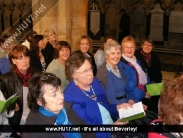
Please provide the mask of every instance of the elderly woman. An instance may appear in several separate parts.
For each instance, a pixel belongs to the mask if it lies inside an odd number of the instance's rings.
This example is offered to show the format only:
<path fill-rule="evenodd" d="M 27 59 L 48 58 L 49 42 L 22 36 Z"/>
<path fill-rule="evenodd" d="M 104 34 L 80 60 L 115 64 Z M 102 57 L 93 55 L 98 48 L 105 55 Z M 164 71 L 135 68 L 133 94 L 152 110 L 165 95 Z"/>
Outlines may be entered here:
<path fill-rule="evenodd" d="M 97 72 L 97 68 L 94 57 L 89 51 L 92 46 L 92 41 L 89 36 L 83 35 L 79 37 L 77 41 L 76 45 L 78 48 L 85 56 L 86 57 L 90 59 L 93 67 L 93 72 L 94 76 L 95 76 Z"/>
<path fill-rule="evenodd" d="M 125 75 L 122 69 L 118 67 L 118 62 L 120 61 L 121 57 L 121 48 L 120 44 L 116 41 L 115 40 L 111 40 L 107 42 L 106 42 L 104 46 L 104 51 L 106 59 L 106 62 L 101 65 L 98 69 L 96 77 L 101 83 L 106 92 L 107 100 L 108 98 L 109 103 L 114 104 L 126 103 L 130 103 L 133 104 L 134 102 L 126 93 L 125 89 L 126 85 L 126 80 Z"/>
<path fill-rule="evenodd" d="M 82 119 L 87 123 L 92 125 L 103 124 L 111 124 L 118 119 L 118 109 L 121 108 L 126 108 L 131 105 L 124 103 L 126 104 L 115 105 L 117 104 L 109 104 L 107 100 L 105 92 L 102 87 L 100 83 L 97 79 L 94 78 L 93 73 L 92 66 L 89 60 L 84 56 L 82 52 L 78 51 L 77 51 L 71 55 L 66 64 L 66 77 L 70 82 L 64 92 L 64 96 L 66 101 L 71 102 L 73 103 L 73 107 L 72 107 L 77 114 Z M 110 133 L 96 133 L 97 137 L 101 137 L 106 138 L 110 137 Z"/>
<path fill-rule="evenodd" d="M 98 70 L 99 66 L 101 66 L 106 60 L 104 52 L 104 46 L 106 42 L 113 40 L 113 38 L 109 36 L 105 38 L 103 43 L 100 49 L 98 50 L 97 51 L 94 56 L 96 65 Z"/>
<path fill-rule="evenodd" d="M 119 67 L 123 69 L 126 77 L 126 89 L 127 87 L 126 91 L 129 96 L 136 102 L 138 102 L 142 100 L 144 98 L 150 98 L 150 94 L 146 92 L 145 87 L 145 86 L 148 82 L 147 76 L 143 69 L 141 68 L 139 60 L 138 62 L 135 56 L 134 57 L 135 49 L 136 47 L 134 38 L 130 36 L 128 36 L 124 38 L 121 43 L 122 47 L 122 57 L 121 61 L 123 61 L 118 63 Z"/>
<path fill-rule="evenodd" d="M 0 76 L 0 89 L 4 95 L 4 96 L 6 99 L 15 94 L 16 92 L 19 97 L 19 98 L 16 102 L 15 100 L 15 104 L 12 109 L 13 109 L 14 114 L 13 117 L 9 118 L 9 121 L 10 125 L 15 125 L 24 124 L 25 122 L 25 120 L 29 112 L 29 109 L 27 105 L 28 84 L 28 81 L 31 76 L 36 73 L 41 73 L 30 67 L 30 53 L 27 47 L 22 45 L 17 45 L 11 50 L 9 54 L 9 58 L 12 70 Z"/>
<path fill-rule="evenodd" d="M 153 42 L 152 38 L 148 37 L 146 37 L 142 40 L 141 49 L 136 51 L 135 54 L 136 58 L 141 61 L 141 62 L 145 67 L 147 69 L 147 73 L 151 81 L 155 83 L 160 83 L 162 80 L 161 65 L 160 60 L 158 56 L 155 52 L 152 51 L 154 46 L 154 42 Z"/>
<path fill-rule="evenodd" d="M 44 37 L 43 35 L 37 35 L 33 36 L 33 37 L 30 44 L 30 50 L 31 56 L 30 54 L 31 60 L 31 67 L 33 67 L 43 72 L 45 71 L 49 63 L 49 62 L 46 57 L 46 55 L 41 51 L 45 48 Z"/>
<path fill-rule="evenodd" d="M 162 92 L 160 96 L 159 105 L 159 119 L 154 120 L 151 124 L 151 132 L 149 132 L 148 137 L 149 138 L 173 138 L 182 138 L 183 136 L 182 126 L 178 126 L 183 124 L 183 101 L 182 103 L 183 95 L 183 77 L 179 77 L 171 81 L 165 82 L 163 91 Z M 158 133 L 157 130 L 163 130 L 163 132 L 158 131 Z M 152 132 L 153 130 L 153 134 Z"/>
<path fill-rule="evenodd" d="M 53 60 L 54 54 L 54 49 L 56 45 L 57 41 L 57 38 L 55 30 L 51 28 L 49 28 L 45 30 L 44 35 L 47 40 L 46 46 L 45 47 L 43 51 L 42 51 L 45 56 L 46 54 L 46 57 L 45 57 L 48 62 L 48 64 Z"/>
<path fill-rule="evenodd" d="M 72 108 L 72 104 L 70 103 L 64 103 L 64 97 L 61 85 L 61 80 L 53 74 L 51 73 L 44 73 L 42 74 L 38 74 L 33 76 L 29 81 L 28 85 L 29 89 L 28 97 L 28 105 L 31 111 L 28 116 L 26 121 L 26 125 L 70 125 L 75 124 L 86 125 L 76 114 Z M 31 132 L 33 133 L 23 133 L 23 138 L 44 138 L 82 138 L 80 137 L 89 138 L 95 138 L 95 137 L 94 133 L 69 133 L 65 132 L 55 133 L 35 133 Z"/>
<path fill-rule="evenodd" d="M 55 59 L 51 62 L 47 68 L 46 72 L 49 72 L 54 74 L 61 79 L 62 83 L 62 89 L 64 90 L 68 84 L 68 80 L 66 80 L 65 72 L 65 68 L 66 62 L 70 56 L 71 51 L 71 47 L 69 43 L 65 41 L 58 41 L 55 47 L 54 58 Z"/>

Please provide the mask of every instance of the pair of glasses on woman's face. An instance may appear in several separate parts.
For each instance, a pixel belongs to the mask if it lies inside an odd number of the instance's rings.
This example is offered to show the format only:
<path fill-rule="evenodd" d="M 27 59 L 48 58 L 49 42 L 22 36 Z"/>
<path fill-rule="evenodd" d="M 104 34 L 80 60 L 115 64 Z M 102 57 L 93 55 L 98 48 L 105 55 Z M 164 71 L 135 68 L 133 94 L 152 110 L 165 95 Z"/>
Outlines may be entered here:
<path fill-rule="evenodd" d="M 47 79 L 55 77 L 54 75 L 49 74 L 45 74 L 39 79 L 42 80 L 47 80 Z"/>
<path fill-rule="evenodd" d="M 93 68 L 92 67 L 88 69 L 83 70 L 85 71 L 79 72 L 75 72 L 83 75 L 85 75 L 89 72 L 93 72 Z"/>

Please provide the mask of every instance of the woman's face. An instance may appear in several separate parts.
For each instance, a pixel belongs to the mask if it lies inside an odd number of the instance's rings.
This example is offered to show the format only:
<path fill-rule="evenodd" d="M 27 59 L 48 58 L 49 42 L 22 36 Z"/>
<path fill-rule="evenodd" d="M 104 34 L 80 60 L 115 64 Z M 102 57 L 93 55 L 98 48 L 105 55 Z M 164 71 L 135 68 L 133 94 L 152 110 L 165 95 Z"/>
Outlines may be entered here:
<path fill-rule="evenodd" d="M 45 48 L 46 45 L 45 44 L 43 39 L 39 41 L 38 44 L 39 49 L 41 49 L 41 50 Z"/>
<path fill-rule="evenodd" d="M 80 49 L 83 54 L 84 52 L 84 54 L 88 52 L 90 46 L 89 43 L 88 39 L 82 39 L 80 43 L 79 48 Z"/>
<path fill-rule="evenodd" d="M 30 66 L 30 58 L 27 56 L 23 55 L 23 53 L 18 53 L 18 58 L 16 59 L 12 59 L 13 64 L 15 64 L 17 68 L 21 73 L 25 74 L 27 71 L 27 70 Z"/>
<path fill-rule="evenodd" d="M 64 105 L 64 98 L 63 93 L 60 87 L 57 88 L 57 90 L 54 86 L 47 84 L 43 85 L 44 88 L 43 89 L 44 92 L 43 97 L 45 101 L 45 103 L 44 107 L 50 111 L 56 114 L 57 114 L 63 109 Z M 40 102 L 38 99 L 38 104 L 41 106 L 43 106 L 41 102 L 40 104 Z"/>
<path fill-rule="evenodd" d="M 123 42 L 122 49 L 122 53 L 126 56 L 130 58 L 133 58 L 135 50 L 135 44 L 133 42 L 129 41 L 124 43 Z"/>
<path fill-rule="evenodd" d="M 47 40 L 50 41 L 56 41 L 56 36 L 55 32 L 49 32 L 48 35 Z"/>
<path fill-rule="evenodd" d="M 142 49 L 145 54 L 149 54 L 153 49 L 153 45 L 150 43 L 146 41 L 141 45 L 141 47 Z"/>
<path fill-rule="evenodd" d="M 84 64 L 79 68 L 76 70 L 75 71 L 73 75 L 73 79 L 76 84 L 80 87 L 84 89 L 85 88 L 89 87 L 89 86 L 92 82 L 94 77 L 93 74 L 92 66 L 91 65 L 88 60 L 85 60 Z"/>
<path fill-rule="evenodd" d="M 70 56 L 70 49 L 66 47 L 62 47 L 59 52 L 59 60 L 63 61 L 67 61 Z"/>
<path fill-rule="evenodd" d="M 121 50 L 119 48 L 111 47 L 110 46 L 109 53 L 105 56 L 106 58 L 106 62 L 110 67 L 115 68 L 119 61 L 120 61 L 121 55 Z"/>

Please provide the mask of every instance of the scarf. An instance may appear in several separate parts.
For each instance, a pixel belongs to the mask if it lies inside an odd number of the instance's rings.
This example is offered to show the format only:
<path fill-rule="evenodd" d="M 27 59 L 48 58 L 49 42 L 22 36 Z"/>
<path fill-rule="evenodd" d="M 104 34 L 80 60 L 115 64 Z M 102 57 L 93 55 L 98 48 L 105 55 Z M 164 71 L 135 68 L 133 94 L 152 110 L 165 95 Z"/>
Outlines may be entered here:
<path fill-rule="evenodd" d="M 149 68 L 151 65 L 151 53 L 147 54 L 144 53 L 142 49 L 141 48 L 140 52 L 142 55 L 144 59 L 148 65 Z"/>
<path fill-rule="evenodd" d="M 142 86 L 143 85 L 147 84 L 147 77 L 145 73 L 142 69 L 137 62 L 137 60 L 135 56 L 132 57 L 134 58 L 130 58 L 126 56 L 123 54 L 122 53 L 122 57 L 131 64 L 133 65 L 136 70 L 139 77 L 139 82 Z"/>
<path fill-rule="evenodd" d="M 28 85 L 28 81 L 32 74 L 32 68 L 28 68 L 27 73 L 25 74 L 21 73 L 16 67 L 14 70 L 14 71 L 22 81 L 22 86 L 23 86 L 27 87 Z"/>
<path fill-rule="evenodd" d="M 55 114 L 52 112 L 46 109 L 42 106 L 39 106 L 39 109 L 38 109 L 40 113 L 48 117 L 52 116 L 56 116 L 56 119 L 55 124 L 58 125 L 72 125 L 69 121 L 65 110 L 64 108 L 57 114 Z M 67 133 L 67 131 L 65 136 L 65 133 L 62 133 L 62 134 L 64 137 L 65 138 L 66 135 L 66 138 L 81 138 L 81 137 L 80 133 Z"/>

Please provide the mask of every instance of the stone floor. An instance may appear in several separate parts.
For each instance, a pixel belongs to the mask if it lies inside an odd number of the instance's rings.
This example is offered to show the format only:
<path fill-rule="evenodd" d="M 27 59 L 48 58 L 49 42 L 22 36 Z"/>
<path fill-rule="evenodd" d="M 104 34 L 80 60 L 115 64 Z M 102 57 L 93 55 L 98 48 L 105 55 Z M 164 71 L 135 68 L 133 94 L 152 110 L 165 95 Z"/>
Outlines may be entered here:
<path fill-rule="evenodd" d="M 183 55 L 179 54 L 175 54 L 163 53 L 157 52 L 157 53 L 159 56 L 161 63 L 165 63 L 170 64 L 179 65 L 182 60 L 183 62 Z M 170 80 L 172 80 L 174 78 L 175 72 L 170 72 L 162 71 L 163 79 L 164 82 Z"/>

